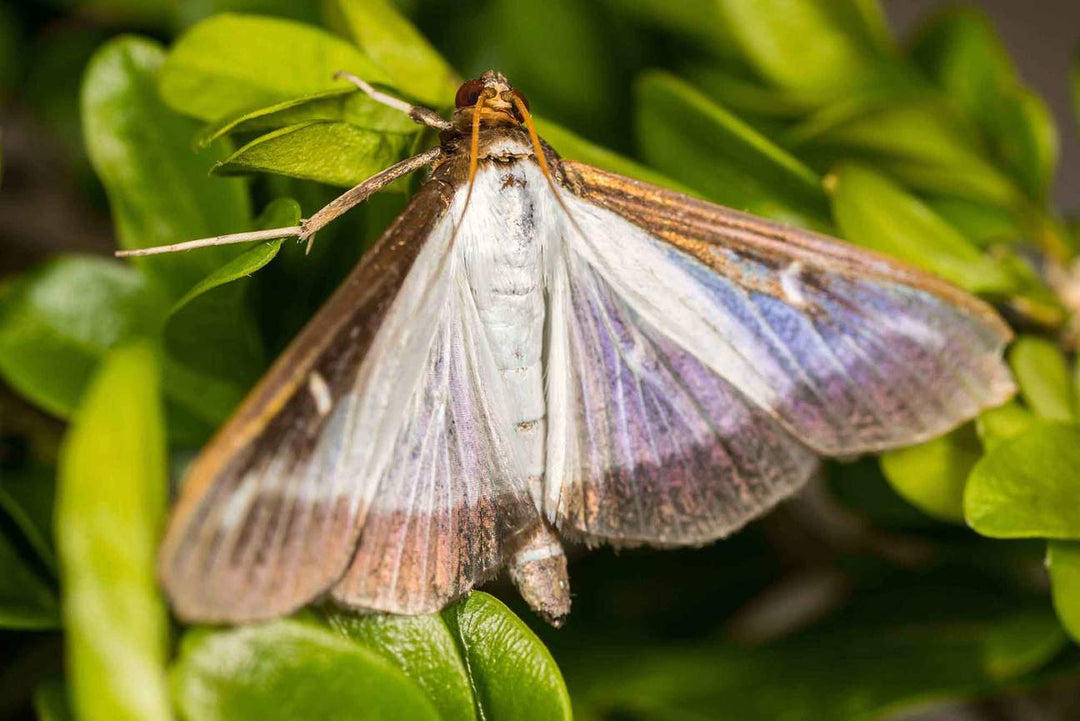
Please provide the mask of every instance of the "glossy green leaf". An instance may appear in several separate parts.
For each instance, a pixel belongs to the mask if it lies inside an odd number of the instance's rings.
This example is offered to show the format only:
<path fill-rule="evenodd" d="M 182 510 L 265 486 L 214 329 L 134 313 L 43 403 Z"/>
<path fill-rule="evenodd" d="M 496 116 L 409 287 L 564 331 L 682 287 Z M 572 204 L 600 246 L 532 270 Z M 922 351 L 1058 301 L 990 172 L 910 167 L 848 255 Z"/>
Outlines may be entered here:
<path fill-rule="evenodd" d="M 1007 617 L 991 627 L 985 641 L 984 652 L 984 662 L 986 670 L 991 676 L 1002 679 L 1015 678 L 1040 668 L 1056 656 L 1067 644 L 1068 640 L 1058 620 L 1050 610 L 1040 608 Z"/>
<path fill-rule="evenodd" d="M 780 87 L 833 92 L 864 77 L 873 59 L 864 38 L 859 38 L 843 21 L 844 2 L 761 0 L 754 2 L 741 2 L 737 0 L 719 0 L 721 21 L 746 60 L 766 79 Z"/>
<path fill-rule="evenodd" d="M 1040 422 L 1019 435 L 998 443 L 978 462 L 970 475 L 964 498 L 965 517 L 970 526 L 983 535 L 998 538 L 1043 537 L 1059 539 L 1080 538 L 1080 504 L 1075 503 L 1080 487 L 1080 426 Z"/>
<path fill-rule="evenodd" d="M 545 119 L 534 116 L 538 134 L 558 152 L 562 158 L 579 161 L 596 167 L 688 194 L 695 195 L 692 189 L 653 170 L 603 147 L 592 143 L 563 127 Z"/>
<path fill-rule="evenodd" d="M 216 166 L 215 173 L 224 174 L 267 172 L 340 186 L 353 186 L 402 158 L 411 145 L 413 136 L 394 135 L 362 129 L 347 123 L 313 121 L 289 126 L 266 134 L 247 144 Z"/>
<path fill-rule="evenodd" d="M 346 122 L 364 129 L 399 134 L 415 135 L 420 128 L 404 113 L 373 100 L 350 85 L 278 103 L 267 107 L 244 111 L 215 123 L 201 133 L 197 141 L 199 147 L 205 147 L 214 140 L 235 133 L 246 133 L 269 130 L 316 120 Z"/>
<path fill-rule="evenodd" d="M 569 719 L 571 714 L 567 692 L 560 672 L 546 648 L 520 619 L 495 598 L 481 592 L 474 592 L 438 614 L 410 618 L 381 615 L 363 616 L 335 613 L 330 616 L 330 623 L 347 637 L 368 647 L 389 659 L 423 687 L 445 721 L 506 718 L 533 720 Z"/>
<path fill-rule="evenodd" d="M 129 338 L 155 331 L 167 305 L 136 270 L 125 264 L 97 258 L 69 256 L 47 263 L 12 283 L 0 296 L 0 374 L 8 384 L 46 411 L 67 418 L 75 409 L 90 375 L 100 358 L 109 348 Z"/>
<path fill-rule="evenodd" d="M 55 592 L 27 562 L 20 554 L 13 541 L 0 530 L 0 629 L 44 630 L 58 628 L 60 624 L 59 607 Z"/>
<path fill-rule="evenodd" d="M 1051 582 L 1053 603 L 1059 619 L 1074 641 L 1080 642 L 1080 542 L 1058 541 L 1051 541 L 1048 545 L 1047 563 Z"/>
<path fill-rule="evenodd" d="M 334 81 L 333 74 L 338 71 L 348 71 L 372 82 L 386 82 L 388 78 L 385 72 L 355 46 L 323 30 L 297 22 L 263 16 L 223 13 L 200 22 L 178 38 L 169 53 L 158 79 L 162 99 L 174 110 L 203 120 L 214 121 L 243 111 L 267 106 L 341 86 L 344 81 Z"/>
<path fill-rule="evenodd" d="M 983 411 L 976 419 L 976 429 L 985 449 L 989 450 L 1002 441 L 1018 436 L 1028 429 L 1037 418 L 1034 414 L 1015 400 L 1011 400 L 1003 405 Z"/>
<path fill-rule="evenodd" d="M 384 69 L 394 85 L 418 100 L 432 107 L 443 107 L 451 104 L 460 81 L 456 72 L 419 31 L 387 0 L 330 0 L 331 20 L 340 22 L 331 22 L 331 27 L 340 27 L 364 52 Z"/>
<path fill-rule="evenodd" d="M 159 721 L 171 718 L 165 675 L 169 628 L 165 604 L 158 591 L 155 573 L 157 543 L 164 518 L 167 493 L 165 437 L 161 407 L 157 350 L 142 343 L 111 350 L 87 391 L 62 448 L 57 503 L 57 543 L 60 556 L 67 667 L 74 709 L 82 721 L 137 719 L 141 721 Z"/>
<path fill-rule="evenodd" d="M 571 720 L 572 714 L 569 697 L 560 671 L 547 649 L 525 624 L 499 601 L 490 595 L 475 592 L 441 612 L 459 645 L 483 719 L 518 719 Z"/>
<path fill-rule="evenodd" d="M 1051 420 L 1068 421 L 1074 419 L 1072 381 L 1063 351 L 1052 341 L 1032 336 L 1022 336 L 1015 341 L 1009 351 L 1008 359 L 1022 396 L 1027 406 L 1039 416 Z"/>
<path fill-rule="evenodd" d="M 164 51 L 153 41 L 127 36 L 110 41 L 97 52 L 87 68 L 83 81 L 82 106 L 84 136 L 92 163 L 108 194 L 119 243 L 121 248 L 142 248 L 243 230 L 250 222 L 249 200 L 242 181 L 207 178 L 207 171 L 225 148 L 217 145 L 210 157 L 195 156 L 189 144 L 197 126 L 166 108 L 158 96 L 155 78 L 164 59 Z M 197 251 L 136 259 L 140 268 L 155 278 L 176 297 L 237 252 L 231 248 L 210 248 Z"/>
<path fill-rule="evenodd" d="M 171 672 L 173 695 L 183 717 L 189 721 L 291 721 L 300 717 L 333 721 L 357 720 L 434 721 L 441 718 L 418 685 L 380 655 L 313 624 L 282 619 L 271 623 L 220 631 L 197 630 L 188 632 L 182 642 L 179 658 Z"/>
<path fill-rule="evenodd" d="M 828 226 L 826 197 L 819 178 L 814 172 L 742 121 L 679 79 L 661 72 L 650 72 L 639 80 L 636 92 L 638 141 L 646 160 L 660 171 L 698 191 L 710 200 L 765 216 L 813 227 Z"/>
<path fill-rule="evenodd" d="M 398 616 L 386 614 L 357 615 L 346 612 L 334 612 L 329 618 L 332 627 L 346 637 L 381 655 L 403 671 L 423 689 L 438 712 L 441 721 L 475 721 L 478 717 L 468 669 L 460 654 L 458 644 L 442 616 L 435 614 L 419 616 Z"/>
<path fill-rule="evenodd" d="M 283 238 L 259 243 L 222 266 L 200 281 L 173 305 L 171 313 L 175 313 L 197 297 L 213 289 L 233 281 L 250 276 L 268 264 L 277 254 L 284 240 Z M 300 204 L 290 198 L 278 198 L 271 202 L 255 224 L 254 230 L 298 226 L 301 216 Z"/>
<path fill-rule="evenodd" d="M 883 472 L 890 484 L 898 494 L 929 515 L 949 522 L 962 522 L 964 490 L 969 473 L 981 456 L 982 449 L 971 424 L 927 442 L 883 454 L 880 459 Z"/>
<path fill-rule="evenodd" d="M 1015 289 L 1015 283 L 1001 268 L 937 215 L 924 203 L 885 177 L 865 166 L 850 163 L 837 167 L 829 176 L 835 222 L 846 240 L 901 259 L 935 273 L 972 292 L 992 294 L 1007 294 Z"/>

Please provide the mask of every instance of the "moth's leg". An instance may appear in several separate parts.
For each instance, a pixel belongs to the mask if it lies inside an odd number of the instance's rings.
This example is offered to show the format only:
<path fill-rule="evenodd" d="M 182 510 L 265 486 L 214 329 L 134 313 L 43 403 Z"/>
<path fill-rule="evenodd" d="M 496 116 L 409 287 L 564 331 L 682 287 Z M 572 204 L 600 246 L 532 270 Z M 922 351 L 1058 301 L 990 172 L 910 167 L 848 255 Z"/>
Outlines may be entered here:
<path fill-rule="evenodd" d="M 190 250 L 198 248 L 288 237 L 294 237 L 308 241 L 308 251 L 315 233 L 334 219 L 391 183 L 406 175 L 434 162 L 442 152 L 440 147 L 436 147 L 401 161 L 383 170 L 342 194 L 297 226 L 223 235 L 183 242 L 175 244 L 136 249 L 116 251 L 116 257 L 129 257 L 153 255 Z"/>
<path fill-rule="evenodd" d="M 301 241 L 307 241 L 309 251 L 315 233 L 330 222 L 356 205 L 364 201 L 376 192 L 402 177 L 436 161 L 441 154 L 441 147 L 436 147 L 401 161 L 383 170 L 342 194 L 301 223 L 301 230 L 297 235 Z"/>
<path fill-rule="evenodd" d="M 362 79 L 350 73 L 343 71 L 339 71 L 333 76 L 337 79 L 344 79 L 353 84 L 374 100 L 404 113 L 416 122 L 436 129 L 445 130 L 454 128 L 452 123 L 428 108 L 412 105 L 400 99 L 381 92 Z"/>

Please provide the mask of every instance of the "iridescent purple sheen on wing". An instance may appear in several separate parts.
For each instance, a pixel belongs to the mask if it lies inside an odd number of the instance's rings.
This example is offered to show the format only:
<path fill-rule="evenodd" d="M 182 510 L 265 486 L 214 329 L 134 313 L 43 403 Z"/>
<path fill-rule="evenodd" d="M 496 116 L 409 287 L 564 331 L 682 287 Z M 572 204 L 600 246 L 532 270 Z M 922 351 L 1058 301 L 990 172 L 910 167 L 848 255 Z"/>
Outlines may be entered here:
<path fill-rule="evenodd" d="M 669 258 L 705 289 L 720 311 L 747 332 L 768 351 L 752 359 L 761 372 L 780 375 L 790 384 L 774 410 L 791 433 L 822 454 L 855 455 L 927 439 L 946 431 L 1011 391 L 1011 380 L 999 357 L 1000 338 L 977 319 L 927 291 L 878 279 L 857 279 L 796 268 L 783 283 L 776 277 L 788 270 L 775 270 L 726 248 L 716 250 L 747 277 L 773 280 L 753 286 L 791 289 L 791 295 L 766 293 L 734 282 L 670 245 Z"/>
<path fill-rule="evenodd" d="M 576 474 L 559 513 L 560 530 L 587 540 L 614 539 L 621 544 L 676 545 L 702 543 L 726 535 L 801 485 L 815 468 L 815 457 L 737 390 L 636 315 L 589 269 L 580 267 L 571 280 L 572 309 L 570 350 L 573 361 L 572 384 L 577 403 L 572 422 L 579 432 Z"/>

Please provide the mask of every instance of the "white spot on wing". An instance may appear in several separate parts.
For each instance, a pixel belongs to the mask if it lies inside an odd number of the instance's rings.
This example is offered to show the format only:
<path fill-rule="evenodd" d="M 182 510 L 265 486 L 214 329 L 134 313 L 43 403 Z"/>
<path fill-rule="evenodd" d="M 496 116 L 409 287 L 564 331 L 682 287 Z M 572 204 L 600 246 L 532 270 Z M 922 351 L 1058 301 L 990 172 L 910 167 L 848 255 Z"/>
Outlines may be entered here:
<path fill-rule="evenodd" d="M 313 371 L 308 378 L 308 389 L 316 406 L 317 412 L 322 416 L 326 416 L 331 410 L 333 403 L 329 388 L 323 376 L 318 371 Z"/>
<path fill-rule="evenodd" d="M 780 285 L 785 298 L 797 307 L 804 307 L 808 304 L 802 291 L 799 277 L 802 270 L 802 263 L 797 261 L 789 265 L 780 275 Z"/>

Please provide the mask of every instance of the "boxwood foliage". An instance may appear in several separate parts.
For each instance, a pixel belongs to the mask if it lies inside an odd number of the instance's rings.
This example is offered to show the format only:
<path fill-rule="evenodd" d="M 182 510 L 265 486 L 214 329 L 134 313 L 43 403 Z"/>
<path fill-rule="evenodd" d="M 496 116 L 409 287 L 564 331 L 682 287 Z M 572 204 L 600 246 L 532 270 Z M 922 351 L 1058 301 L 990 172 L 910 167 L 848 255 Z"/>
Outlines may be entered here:
<path fill-rule="evenodd" d="M 1080 393 L 1077 341 L 1077 237 L 1048 200 L 1057 159 L 1057 130 L 1044 102 L 1025 85 L 991 25 L 978 12 L 956 9 L 929 19 L 909 39 L 897 41 L 874 0 L 827 1 L 479 0 L 457 6 L 422 0 L 406 3 L 415 24 L 388 0 L 154 2 L 109 2 L 110 11 L 33 36 L 35 22 L 0 6 L 0 93 L 22 93 L 37 120 L 61 137 L 76 168 L 88 161 L 85 185 L 103 189 L 118 248 L 138 248 L 223 233 L 295 224 L 343 188 L 436 141 L 431 133 L 332 78 L 342 68 L 407 98 L 447 111 L 461 77 L 497 66 L 531 97 L 541 132 L 563 155 L 792 224 L 823 231 L 926 268 L 997 305 L 1018 331 L 1007 356 L 1020 388 L 1017 398 L 938 439 L 854 463 L 832 464 L 810 492 L 730 541 L 697 551 L 580 555 L 572 564 L 577 606 L 569 627 L 556 633 L 480 591 L 429 617 L 356 616 L 320 606 L 272 623 L 238 628 L 175 628 L 154 577 L 154 560 L 173 478 L 228 415 L 272 359 L 408 199 L 418 180 L 397 183 L 321 234 L 312 253 L 283 240 L 121 262 L 93 255 L 63 254 L 0 284 L 0 375 L 9 389 L 0 481 L 0 625 L 28 656 L 62 636 L 65 678 L 42 680 L 32 703 L 44 719 L 570 719 L 615 719 L 733 718 L 863 720 L 924 701 L 988 696 L 1080 673 Z"/>

